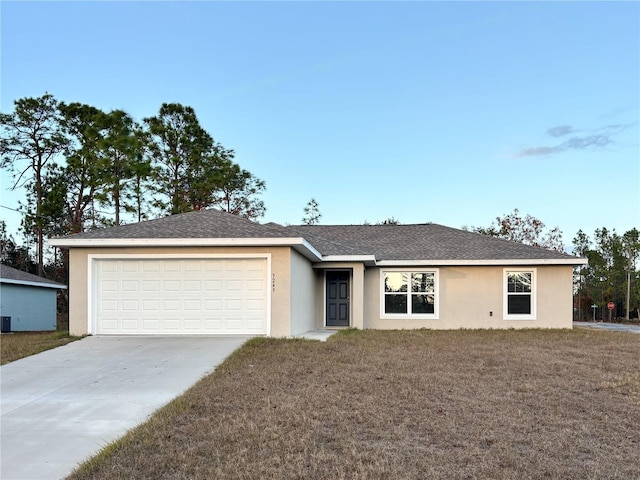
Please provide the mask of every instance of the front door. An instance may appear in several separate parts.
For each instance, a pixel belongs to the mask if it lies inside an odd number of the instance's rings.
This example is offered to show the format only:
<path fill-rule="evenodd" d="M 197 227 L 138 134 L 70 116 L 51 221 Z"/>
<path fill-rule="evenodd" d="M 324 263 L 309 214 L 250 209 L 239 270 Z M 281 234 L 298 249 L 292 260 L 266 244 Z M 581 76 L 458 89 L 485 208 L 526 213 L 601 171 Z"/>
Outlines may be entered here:
<path fill-rule="evenodd" d="M 349 326 L 349 315 L 350 307 L 349 303 L 350 297 L 350 271 L 326 271 L 326 326 Z"/>

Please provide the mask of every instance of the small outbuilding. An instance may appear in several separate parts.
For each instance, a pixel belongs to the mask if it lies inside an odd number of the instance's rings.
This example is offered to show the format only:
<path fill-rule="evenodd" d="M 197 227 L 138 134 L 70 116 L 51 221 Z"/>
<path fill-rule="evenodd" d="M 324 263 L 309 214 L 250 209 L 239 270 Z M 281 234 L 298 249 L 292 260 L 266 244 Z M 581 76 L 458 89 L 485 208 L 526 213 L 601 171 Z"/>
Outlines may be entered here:
<path fill-rule="evenodd" d="M 2 318 L 2 332 L 17 331 L 45 331 L 56 330 L 57 320 L 57 290 L 66 289 L 65 285 L 4 265 L 0 264 L 0 314 Z"/>

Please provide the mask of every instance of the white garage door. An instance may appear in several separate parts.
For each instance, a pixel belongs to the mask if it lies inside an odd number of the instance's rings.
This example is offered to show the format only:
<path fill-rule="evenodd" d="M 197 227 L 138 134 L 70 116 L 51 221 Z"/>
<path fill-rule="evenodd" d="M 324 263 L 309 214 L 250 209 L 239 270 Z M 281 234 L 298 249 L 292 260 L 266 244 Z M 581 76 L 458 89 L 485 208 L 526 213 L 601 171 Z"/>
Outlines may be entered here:
<path fill-rule="evenodd" d="M 267 334 L 267 260 L 263 258 L 205 259 L 95 259 L 94 300 L 95 304 L 94 332 L 99 334 Z"/>

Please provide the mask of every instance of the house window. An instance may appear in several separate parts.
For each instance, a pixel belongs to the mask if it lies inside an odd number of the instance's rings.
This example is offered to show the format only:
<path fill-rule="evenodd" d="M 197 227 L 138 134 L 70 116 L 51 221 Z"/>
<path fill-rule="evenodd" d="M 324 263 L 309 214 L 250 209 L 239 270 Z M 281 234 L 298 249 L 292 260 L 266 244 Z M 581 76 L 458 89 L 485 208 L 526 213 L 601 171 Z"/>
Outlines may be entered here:
<path fill-rule="evenodd" d="M 535 269 L 505 269 L 504 274 L 504 283 L 505 287 L 504 298 L 504 315 L 505 319 L 516 319 L 531 320 L 535 319 L 536 295 L 536 273 Z"/>
<path fill-rule="evenodd" d="M 410 317 L 421 318 L 436 318 L 438 310 L 437 294 L 438 272 L 434 270 L 407 271 L 403 270 L 388 270 L 382 272 L 382 300 L 381 308 L 383 317 L 402 318 Z"/>

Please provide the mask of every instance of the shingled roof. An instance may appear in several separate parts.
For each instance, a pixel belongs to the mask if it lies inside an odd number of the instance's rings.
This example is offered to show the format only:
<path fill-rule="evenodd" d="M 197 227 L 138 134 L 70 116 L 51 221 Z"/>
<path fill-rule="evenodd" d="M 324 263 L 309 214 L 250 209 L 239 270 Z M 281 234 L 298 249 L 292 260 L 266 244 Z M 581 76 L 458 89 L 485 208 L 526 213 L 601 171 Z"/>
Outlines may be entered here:
<path fill-rule="evenodd" d="M 62 247 L 103 245 L 120 246 L 131 244 L 152 246 L 156 244 L 169 245 L 175 241 L 176 246 L 188 244 L 227 245 L 259 245 L 262 241 L 266 245 L 292 245 L 299 251 L 312 252 L 308 257 L 314 260 L 337 260 L 348 257 L 352 258 L 361 257 L 380 264 L 409 262 L 424 263 L 508 263 L 533 261 L 539 263 L 582 264 L 585 260 L 563 253 L 531 246 L 431 223 L 424 224 L 390 225 L 314 225 L 284 226 L 274 223 L 262 224 L 217 210 L 202 210 L 138 223 L 90 231 L 55 240 L 50 243 Z"/>
<path fill-rule="evenodd" d="M 66 289 L 67 287 L 60 283 L 52 281 L 48 279 L 13 268 L 3 264 L 0 264 L 0 283 L 6 283 L 24 285 L 47 288 Z"/>
<path fill-rule="evenodd" d="M 377 260 L 481 260 L 546 259 L 551 260 L 577 258 L 566 254 L 444 226 L 431 223 L 426 224 L 374 225 L 297 226 L 287 227 L 304 237 L 311 234 L 318 238 L 331 239 L 332 243 L 319 242 L 313 245 L 324 255 L 340 255 L 339 246 L 343 244 L 348 245 L 362 254 L 374 255 Z"/>
<path fill-rule="evenodd" d="M 239 217 L 219 210 L 209 209 L 179 214 L 142 222 L 93 230 L 69 236 L 68 239 L 144 239 L 161 238 L 165 239 L 190 238 L 280 238 L 288 236 L 286 232 Z"/>

